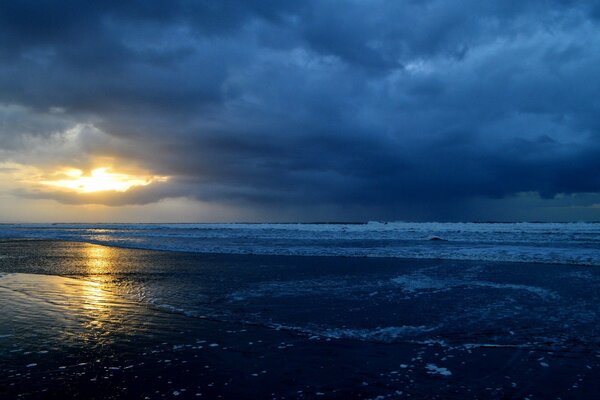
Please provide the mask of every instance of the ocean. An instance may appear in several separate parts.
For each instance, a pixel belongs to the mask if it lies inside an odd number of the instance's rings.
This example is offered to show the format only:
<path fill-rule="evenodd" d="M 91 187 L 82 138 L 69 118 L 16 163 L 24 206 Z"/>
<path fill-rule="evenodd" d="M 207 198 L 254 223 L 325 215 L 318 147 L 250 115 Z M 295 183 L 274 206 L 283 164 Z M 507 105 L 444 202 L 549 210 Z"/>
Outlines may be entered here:
<path fill-rule="evenodd" d="M 68 240 L 131 248 L 209 253 L 279 255 L 374 257 L 523 262 L 586 265 L 600 265 L 600 223 L 448 223 L 370 222 L 357 224 L 0 224 L 0 238 L 20 237 L 24 238 Z"/>
<path fill-rule="evenodd" d="M 66 381 L 72 398 L 345 398 L 399 399 L 404 398 L 589 398 L 600 389 L 600 268 L 600 224 L 490 223 L 372 223 L 360 224 L 0 224 L 0 393 L 7 398 L 61 398 Z"/>

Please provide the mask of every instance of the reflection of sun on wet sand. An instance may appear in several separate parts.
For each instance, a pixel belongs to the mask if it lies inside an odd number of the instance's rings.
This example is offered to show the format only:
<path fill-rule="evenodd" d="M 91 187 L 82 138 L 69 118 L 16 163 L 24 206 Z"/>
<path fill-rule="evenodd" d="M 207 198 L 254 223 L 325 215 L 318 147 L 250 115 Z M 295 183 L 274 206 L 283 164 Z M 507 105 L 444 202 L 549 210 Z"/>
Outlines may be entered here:
<path fill-rule="evenodd" d="M 146 318 L 142 317 L 146 309 L 118 294 L 112 282 L 115 263 L 118 258 L 118 250 L 108 247 L 83 243 L 67 248 L 68 258 L 73 259 L 72 268 L 76 272 L 77 278 L 73 277 L 41 274 L 13 273 L 0 276 L 0 301 L 4 313 L 26 323 L 27 326 L 43 326 L 45 333 L 51 332 L 66 343 L 70 342 L 74 343 L 87 342 L 95 346 L 117 335 L 127 334 L 135 326 L 142 323 Z"/>
<path fill-rule="evenodd" d="M 127 320 L 135 322 L 138 312 L 134 304 L 116 295 L 101 283 L 88 280 L 46 275 L 16 273 L 6 275 L 0 278 L 0 301 L 3 305 L 3 311 L 22 321 L 27 321 L 27 326 L 41 326 L 46 332 L 51 331 L 58 337 L 62 337 L 66 341 L 92 341 L 99 336 L 105 337 L 115 334 L 127 333 L 131 325 L 122 323 Z"/>
<path fill-rule="evenodd" d="M 87 245 L 83 250 L 85 257 L 85 266 L 89 274 L 102 274 L 111 272 L 111 268 L 115 251 L 113 248 L 96 245 Z"/>
<path fill-rule="evenodd" d="M 0 398 L 172 398 L 177 391 L 179 398 L 300 398 L 355 398 L 428 398 L 465 399 L 484 392 L 490 398 L 592 398 L 600 390 L 597 330 L 599 271 L 583 267 L 501 263 L 491 264 L 434 260 L 353 259 L 329 257 L 281 257 L 175 253 L 113 248 L 81 243 L 53 241 L 16 241 L 3 243 L 0 282 Z"/>
<path fill-rule="evenodd" d="M 68 340 L 85 341 L 98 336 L 126 333 L 131 325 L 136 322 L 136 316 L 145 310 L 133 302 L 117 294 L 110 282 L 110 275 L 113 270 L 117 252 L 114 248 L 88 244 L 82 244 L 72 249 L 77 260 L 82 279 L 52 275 L 19 273 L 13 273 L 0 276 L 0 296 L 2 297 L 3 309 L 17 318 L 35 325 L 37 320 Z"/>
<path fill-rule="evenodd" d="M 112 264 L 111 259 L 113 252 L 110 248 L 101 246 L 89 245 L 84 248 L 86 273 L 91 275 L 89 280 L 85 280 L 83 284 L 77 287 L 81 296 L 82 304 L 81 306 L 89 312 L 88 316 L 93 317 L 85 326 L 95 329 L 102 329 L 105 325 L 105 321 L 109 320 L 111 312 L 112 296 L 105 288 L 106 284 L 101 276 L 110 273 Z"/>

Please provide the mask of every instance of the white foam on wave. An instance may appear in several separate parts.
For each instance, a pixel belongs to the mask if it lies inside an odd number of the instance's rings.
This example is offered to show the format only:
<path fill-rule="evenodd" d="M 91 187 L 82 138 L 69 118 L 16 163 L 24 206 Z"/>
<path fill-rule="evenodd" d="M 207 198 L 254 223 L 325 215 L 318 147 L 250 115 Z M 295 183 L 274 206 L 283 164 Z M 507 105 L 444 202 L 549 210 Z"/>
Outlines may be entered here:
<path fill-rule="evenodd" d="M 26 238 L 70 240 L 117 246 L 161 250 L 213 253 L 314 256 L 384 257 L 465 260 L 552 263 L 582 265 L 600 265 L 600 224 L 590 223 L 409 223 L 402 222 L 384 223 L 372 222 L 367 224 L 57 224 L 10 224 L 0 225 L 0 238 Z M 428 240 L 434 237 L 444 240 Z"/>

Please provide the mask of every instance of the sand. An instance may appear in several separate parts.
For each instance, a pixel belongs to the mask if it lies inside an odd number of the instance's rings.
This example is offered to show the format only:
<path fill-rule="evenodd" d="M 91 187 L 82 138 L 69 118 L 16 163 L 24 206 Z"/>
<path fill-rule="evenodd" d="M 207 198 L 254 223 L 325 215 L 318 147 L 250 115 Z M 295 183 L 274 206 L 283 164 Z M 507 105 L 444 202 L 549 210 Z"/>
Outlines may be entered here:
<path fill-rule="evenodd" d="M 600 350 L 583 327 L 565 328 L 565 332 L 581 328 L 581 342 L 529 342 L 522 337 L 523 331 L 513 332 L 517 339 L 508 342 L 504 336 L 489 335 L 489 329 L 505 332 L 523 327 L 506 319 L 505 326 L 489 325 L 460 338 L 442 335 L 450 330 L 426 331 L 399 327 L 370 336 L 376 329 L 339 328 L 338 332 L 323 330 L 321 335 L 287 325 L 276 329 L 275 325 L 214 318 L 162 307 L 139 295 L 131 281 L 165 280 L 159 267 L 171 268 L 188 262 L 198 266 L 202 278 L 211 281 L 210 268 L 221 265 L 223 278 L 229 269 L 257 267 L 252 271 L 268 283 L 269 273 L 293 275 L 295 266 L 318 264 L 315 271 L 334 265 L 340 259 L 199 255 L 151 252 L 110 248 L 113 272 L 104 263 L 95 264 L 100 270 L 75 273 L 77 268 L 90 268 L 89 254 L 96 246 L 63 242 L 1 242 L 0 311 L 0 398 L 150 398 L 223 398 L 230 399 L 351 398 L 378 399 L 431 398 L 448 399 L 483 398 L 542 398 L 583 399 L 594 398 L 600 389 Z M 548 316 L 557 314 L 551 308 L 568 300 L 569 288 L 561 292 L 555 279 L 548 278 L 548 270 L 530 270 L 525 277 L 497 283 L 502 289 L 485 284 L 479 275 L 473 288 L 460 273 L 442 280 L 439 268 L 433 276 L 431 262 L 396 265 L 396 261 L 353 260 L 351 269 L 367 268 L 372 272 L 381 262 L 378 278 L 389 272 L 397 278 L 398 292 L 415 304 L 428 303 L 432 309 L 452 306 L 439 304 L 436 296 L 467 294 L 470 289 L 491 296 L 513 294 L 523 308 L 547 309 Z M 280 293 L 289 293 L 290 287 L 270 285 L 271 297 L 264 298 L 264 285 L 226 290 L 236 296 L 223 303 L 236 307 L 246 301 L 251 311 L 259 292 L 263 297 L 257 305 L 289 303 L 288 308 L 298 304 Z M 308 282 L 319 283 L 316 273 L 307 267 L 302 278 L 292 278 L 307 296 Z M 324 296 L 321 313 L 339 309 Z M 593 318 L 598 311 L 597 303 L 589 302 L 585 310 Z M 428 327 L 441 323 L 440 314 L 432 312 Z M 307 304 L 313 313 L 318 309 L 318 299 Z M 135 268 L 154 271 L 140 278 Z M 493 265 L 509 274 L 513 266 Z M 593 271 L 588 286 L 598 285 Z M 377 298 L 371 287 L 364 298 Z M 200 287 L 194 280 L 199 290 L 216 291 L 212 286 Z M 298 314 L 298 325 L 305 324 L 304 314 Z M 357 283 L 345 276 L 349 288 Z M 278 318 L 278 311 L 264 315 Z M 490 321 L 504 321 L 491 314 Z M 63 274 L 48 274 L 53 269 Z M 155 287 L 144 282 L 143 288 Z M 497 338 L 488 344 L 483 340 Z"/>

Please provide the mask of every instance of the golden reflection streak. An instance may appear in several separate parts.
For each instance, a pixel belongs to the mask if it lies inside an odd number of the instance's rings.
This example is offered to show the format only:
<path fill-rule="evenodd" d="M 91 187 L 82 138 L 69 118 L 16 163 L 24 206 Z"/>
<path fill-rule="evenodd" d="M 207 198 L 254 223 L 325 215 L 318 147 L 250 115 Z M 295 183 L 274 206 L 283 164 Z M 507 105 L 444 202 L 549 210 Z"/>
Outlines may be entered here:
<path fill-rule="evenodd" d="M 54 316 L 57 324 L 51 324 L 57 329 L 56 333 L 66 342 L 85 343 L 95 346 L 111 343 L 122 334 L 129 334 L 138 328 L 139 314 L 136 303 L 121 295 L 115 283 L 115 272 L 121 256 L 120 249 L 81 243 L 75 243 L 64 248 L 67 256 L 63 262 L 68 264 L 74 261 L 79 272 L 77 277 L 48 276 L 31 274 L 15 274 L 22 285 L 29 285 L 33 301 L 40 301 L 39 306 L 35 304 L 32 311 L 43 318 Z"/>
<path fill-rule="evenodd" d="M 116 254 L 115 250 L 109 247 L 87 244 L 82 250 L 84 258 L 84 266 L 90 278 L 84 280 L 81 289 L 82 302 L 81 306 L 89 320 L 84 325 L 85 328 L 96 329 L 106 329 L 106 322 L 111 320 L 112 308 L 115 299 L 113 293 L 108 289 L 105 275 L 110 273 L 113 269 Z M 106 334 L 111 332 L 103 332 Z"/>

